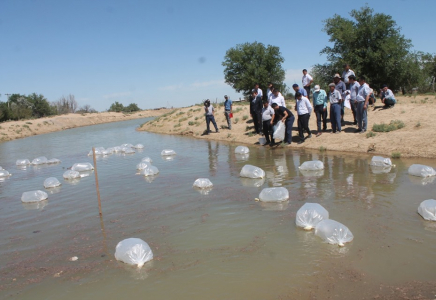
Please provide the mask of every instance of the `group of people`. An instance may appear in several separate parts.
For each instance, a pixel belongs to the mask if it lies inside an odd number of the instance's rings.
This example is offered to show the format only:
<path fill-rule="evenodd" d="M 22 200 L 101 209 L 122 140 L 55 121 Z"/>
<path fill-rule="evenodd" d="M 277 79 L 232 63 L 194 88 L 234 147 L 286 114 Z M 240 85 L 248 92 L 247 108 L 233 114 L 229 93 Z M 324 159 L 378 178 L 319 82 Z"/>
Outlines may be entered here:
<path fill-rule="evenodd" d="M 345 63 L 343 73 L 333 75 L 333 82 L 328 85 L 328 93 L 316 84 L 312 90 L 313 78 L 304 68 L 301 88 L 297 83 L 292 86 L 295 93 L 295 110 L 298 117 L 297 121 L 298 127 L 299 144 L 303 143 L 307 138 L 311 138 L 312 134 L 309 125 L 310 116 L 314 111 L 317 121 L 317 137 L 327 130 L 328 104 L 330 102 L 330 118 L 332 133 L 337 134 L 341 133 L 344 122 L 345 107 L 351 108 L 353 116 L 353 125 L 357 125 L 356 133 L 365 133 L 367 129 L 367 111 L 369 105 L 374 105 L 375 99 L 373 91 L 368 85 L 364 76 L 356 77 L 354 71 Z M 255 132 L 265 136 L 266 145 L 274 146 L 273 129 L 278 122 L 283 122 L 286 128 L 283 142 L 289 145 L 292 143 L 292 130 L 295 117 L 291 111 L 286 106 L 285 99 L 278 89 L 270 82 L 265 97 L 258 84 L 253 87 L 250 103 L 250 112 L 254 125 Z M 387 85 L 383 85 L 380 90 L 381 101 L 386 108 L 391 108 L 397 103 L 394 95 Z M 207 99 L 205 105 L 207 132 L 211 131 L 208 123 L 212 122 L 218 133 L 218 128 L 213 117 L 213 107 Z M 224 110 L 229 129 L 231 129 L 232 101 L 225 95 Z M 308 136 L 303 136 L 305 131 Z M 312 91 L 312 102 L 310 97 Z"/>

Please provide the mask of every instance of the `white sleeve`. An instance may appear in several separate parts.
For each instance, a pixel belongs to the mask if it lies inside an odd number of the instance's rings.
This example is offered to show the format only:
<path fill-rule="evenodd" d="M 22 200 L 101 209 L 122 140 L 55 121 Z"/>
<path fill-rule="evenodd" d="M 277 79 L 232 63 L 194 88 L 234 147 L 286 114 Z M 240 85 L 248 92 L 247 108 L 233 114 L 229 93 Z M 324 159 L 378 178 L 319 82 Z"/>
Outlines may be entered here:
<path fill-rule="evenodd" d="M 312 81 L 313 79 L 311 75 L 307 74 L 308 80 L 308 82 Z"/>

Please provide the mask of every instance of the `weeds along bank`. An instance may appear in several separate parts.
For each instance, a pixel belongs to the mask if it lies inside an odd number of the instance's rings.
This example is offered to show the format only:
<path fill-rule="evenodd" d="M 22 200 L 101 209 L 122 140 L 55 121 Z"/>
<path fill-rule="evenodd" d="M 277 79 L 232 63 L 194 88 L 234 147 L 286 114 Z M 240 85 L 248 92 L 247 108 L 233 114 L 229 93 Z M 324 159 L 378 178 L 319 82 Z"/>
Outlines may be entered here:
<path fill-rule="evenodd" d="M 313 149 L 321 151 L 336 151 L 377 154 L 393 158 L 408 157 L 415 157 L 436 158 L 436 141 L 434 115 L 436 111 L 436 95 L 421 95 L 413 97 L 397 97 L 398 103 L 392 109 L 383 109 L 383 105 L 378 98 L 374 107 L 368 107 L 368 132 L 364 134 L 353 133 L 357 127 L 353 125 L 352 111 L 346 108 L 345 115 L 345 127 L 341 134 L 331 134 L 331 126 L 328 122 L 328 130 L 319 137 L 314 136 L 301 145 L 297 145 L 297 121 L 294 122 L 293 131 L 293 141 L 291 145 L 286 147 Z M 249 110 L 248 102 L 233 102 L 233 109 L 232 130 L 228 130 L 223 106 L 214 104 L 215 110 L 215 119 L 221 132 L 203 136 L 206 126 L 203 106 L 198 105 L 168 111 L 157 118 L 142 125 L 138 130 L 159 133 L 191 136 L 197 138 L 251 144 L 257 144 L 260 136 L 255 134 Z M 316 115 L 311 114 L 309 126 L 312 132 L 316 132 Z M 285 101 L 297 119 L 297 115 L 294 109 L 295 101 Z"/>

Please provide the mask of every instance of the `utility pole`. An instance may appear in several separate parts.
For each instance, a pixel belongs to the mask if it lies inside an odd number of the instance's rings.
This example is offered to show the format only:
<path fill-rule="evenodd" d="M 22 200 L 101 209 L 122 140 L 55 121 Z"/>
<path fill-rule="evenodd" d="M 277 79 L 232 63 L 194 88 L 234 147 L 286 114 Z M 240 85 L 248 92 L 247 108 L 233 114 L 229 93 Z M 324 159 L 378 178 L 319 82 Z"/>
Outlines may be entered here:
<path fill-rule="evenodd" d="M 12 94 L 5 94 L 7 97 L 7 101 L 8 107 L 9 109 L 9 96 Z"/>

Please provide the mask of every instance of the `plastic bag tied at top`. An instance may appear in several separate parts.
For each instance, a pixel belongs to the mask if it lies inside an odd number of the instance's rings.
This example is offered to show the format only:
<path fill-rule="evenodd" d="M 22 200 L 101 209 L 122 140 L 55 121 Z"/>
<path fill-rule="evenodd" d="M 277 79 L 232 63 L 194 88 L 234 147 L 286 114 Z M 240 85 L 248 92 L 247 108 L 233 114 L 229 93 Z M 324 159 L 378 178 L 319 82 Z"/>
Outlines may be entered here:
<path fill-rule="evenodd" d="M 176 152 L 174 150 L 168 149 L 164 149 L 163 151 L 162 149 L 161 155 L 164 156 L 169 156 L 176 155 Z"/>
<path fill-rule="evenodd" d="M 315 235 L 319 236 L 325 241 L 330 244 L 336 244 L 343 247 L 345 243 L 352 241 L 354 237 L 350 230 L 344 225 L 336 221 L 330 219 L 326 219 L 319 222 L 315 227 Z"/>
<path fill-rule="evenodd" d="M 50 177 L 46 179 L 43 184 L 45 188 L 52 188 L 60 186 L 61 184 L 57 178 L 53 177 Z"/>
<path fill-rule="evenodd" d="M 297 211 L 296 218 L 296 226 L 304 228 L 306 230 L 310 230 L 316 226 L 320 222 L 325 219 L 329 219 L 329 213 L 324 207 L 317 203 L 306 203 Z"/>
<path fill-rule="evenodd" d="M 147 243 L 141 239 L 137 238 L 129 238 L 119 242 L 116 247 L 115 256 L 116 259 L 125 263 L 132 265 L 137 265 L 139 269 L 147 262 L 153 259 L 153 254 L 151 249 Z"/>
<path fill-rule="evenodd" d="M 249 152 L 249 148 L 245 146 L 237 146 L 235 149 L 235 154 L 248 154 Z"/>
<path fill-rule="evenodd" d="M 280 121 L 274 126 L 273 137 L 273 138 L 279 140 L 283 141 L 285 136 L 285 129 L 286 131 L 285 124 L 281 121 Z"/>
<path fill-rule="evenodd" d="M 94 168 L 92 164 L 88 163 L 75 163 L 71 168 L 71 170 L 79 172 L 94 170 Z"/>
<path fill-rule="evenodd" d="M 421 177 L 427 177 L 436 176 L 436 172 L 432 167 L 424 165 L 416 164 L 414 164 L 409 167 L 408 172 L 409 175 Z"/>
<path fill-rule="evenodd" d="M 76 179 L 81 177 L 79 172 L 78 171 L 68 170 L 64 172 L 63 177 L 63 178 L 67 180 Z"/>
<path fill-rule="evenodd" d="M 240 173 L 240 177 L 257 178 L 264 178 L 265 176 L 265 172 L 261 168 L 250 165 L 245 165 L 242 169 Z"/>
<path fill-rule="evenodd" d="M 36 202 L 40 201 L 45 200 L 48 198 L 48 194 L 45 192 L 38 190 L 34 191 L 25 192 L 22 194 L 21 201 L 25 203 L 32 202 Z"/>
<path fill-rule="evenodd" d="M 285 201 L 289 199 L 289 192 L 286 188 L 282 187 L 274 187 L 272 188 L 264 188 L 259 195 L 259 200 L 263 202 L 280 202 Z"/>
<path fill-rule="evenodd" d="M 371 166 L 382 167 L 391 167 L 392 165 L 391 159 L 379 156 L 373 156 L 370 164 Z"/>
<path fill-rule="evenodd" d="M 213 187 L 213 185 L 211 181 L 207 178 L 197 178 L 193 184 L 194 187 L 200 188 L 202 189 L 209 188 Z"/>
<path fill-rule="evenodd" d="M 418 208 L 418 213 L 426 220 L 432 221 L 436 221 L 436 200 L 432 199 L 422 201 Z"/>
<path fill-rule="evenodd" d="M 153 176 L 158 174 L 159 172 L 158 168 L 154 166 L 150 165 L 148 166 L 142 170 L 140 172 L 141 175 L 148 176 Z"/>

